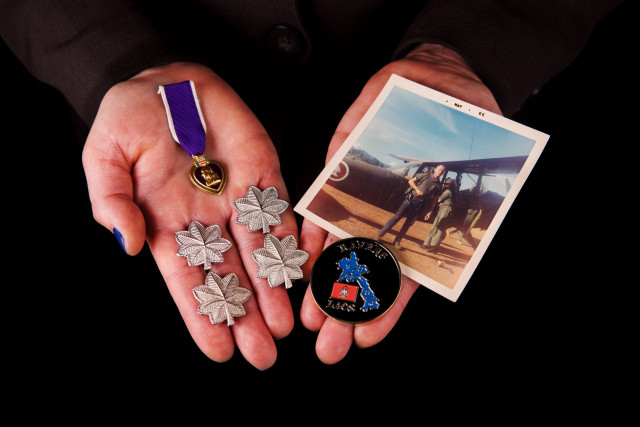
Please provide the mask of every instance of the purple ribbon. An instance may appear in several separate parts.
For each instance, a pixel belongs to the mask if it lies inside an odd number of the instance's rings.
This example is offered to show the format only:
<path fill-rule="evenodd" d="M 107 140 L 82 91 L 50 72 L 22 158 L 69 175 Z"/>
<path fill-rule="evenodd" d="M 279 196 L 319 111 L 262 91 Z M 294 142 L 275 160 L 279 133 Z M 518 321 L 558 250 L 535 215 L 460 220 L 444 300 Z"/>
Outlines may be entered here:
<path fill-rule="evenodd" d="M 202 155 L 206 147 L 205 136 L 206 128 L 199 107 L 194 85 L 192 81 L 185 81 L 183 82 L 159 87 L 159 92 L 163 99 L 167 113 L 169 124 L 173 137 L 191 156 Z"/>

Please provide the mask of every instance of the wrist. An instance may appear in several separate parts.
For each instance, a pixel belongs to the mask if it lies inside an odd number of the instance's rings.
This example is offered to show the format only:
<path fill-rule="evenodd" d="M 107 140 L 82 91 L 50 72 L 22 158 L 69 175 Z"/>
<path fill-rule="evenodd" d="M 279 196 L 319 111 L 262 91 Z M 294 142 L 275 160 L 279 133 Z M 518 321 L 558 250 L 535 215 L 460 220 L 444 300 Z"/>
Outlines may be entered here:
<path fill-rule="evenodd" d="M 201 64 L 194 62 L 172 62 L 145 69 L 129 80 L 155 80 L 165 84 L 174 83 L 186 80 L 196 80 L 202 76 L 210 77 L 216 75 L 211 69 Z"/>
<path fill-rule="evenodd" d="M 413 48 L 405 57 L 394 64 L 395 72 L 405 77 L 444 93 L 448 94 L 497 114 L 501 114 L 500 108 L 490 90 L 478 76 L 466 60 L 456 51 L 443 45 L 428 43 L 423 43 Z"/>
<path fill-rule="evenodd" d="M 421 43 L 406 54 L 405 59 L 419 61 L 436 65 L 443 70 L 447 70 L 474 80 L 481 81 L 471 67 L 460 54 L 453 50 L 442 45 L 430 43 Z"/>

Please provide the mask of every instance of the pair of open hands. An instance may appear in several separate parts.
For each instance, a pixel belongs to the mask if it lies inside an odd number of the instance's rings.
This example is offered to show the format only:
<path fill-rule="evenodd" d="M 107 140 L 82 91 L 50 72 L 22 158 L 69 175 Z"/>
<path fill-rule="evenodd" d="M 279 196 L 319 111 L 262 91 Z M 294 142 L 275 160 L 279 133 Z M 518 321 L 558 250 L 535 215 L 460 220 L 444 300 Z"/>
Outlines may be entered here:
<path fill-rule="evenodd" d="M 288 335 L 294 326 L 293 310 L 284 285 L 272 289 L 266 280 L 256 277 L 257 266 L 250 252 L 264 245 L 264 233 L 248 232 L 246 225 L 237 224 L 233 200 L 245 196 L 250 185 L 263 189 L 273 186 L 277 189 L 280 199 L 289 200 L 276 151 L 264 128 L 238 95 L 210 69 L 193 63 L 176 63 L 147 70 L 132 78 L 115 86 L 105 95 L 85 145 L 83 161 L 94 218 L 109 230 L 117 229 L 122 234 L 124 250 L 131 255 L 137 254 L 147 242 L 162 275 L 192 337 L 202 351 L 214 361 L 223 362 L 232 357 L 236 346 L 248 362 L 263 371 L 273 365 L 277 356 L 275 341 Z M 341 120 L 328 147 L 328 161 L 363 116 L 391 75 L 396 74 L 496 113 L 500 112 L 496 102 L 488 89 L 458 55 L 448 49 L 434 45 L 421 45 L 404 58 L 389 64 L 373 76 Z M 205 269 L 190 267 L 184 258 L 176 256 L 178 247 L 174 232 L 186 230 L 193 219 L 207 225 L 218 224 L 222 230 L 222 236 L 234 244 L 224 255 L 224 262 L 213 266 L 220 278 L 235 272 L 241 286 L 252 290 L 252 297 L 244 304 L 247 314 L 228 327 L 225 322 L 212 326 L 207 316 L 199 315 L 192 289 L 204 283 Z M 157 92 L 159 86 L 185 81 L 194 80 L 207 129 L 207 156 L 226 165 L 229 180 L 223 194 L 215 196 L 197 189 L 187 178 L 192 159 L 171 137 L 163 104 Z M 369 324 L 347 325 L 326 317 L 315 304 L 307 289 L 300 312 L 301 321 L 306 328 L 317 332 L 316 353 L 321 361 L 330 364 L 340 361 L 354 342 L 361 347 L 369 347 L 381 341 L 393 327 L 418 286 L 416 282 L 403 277 L 401 293 L 396 303 L 385 316 Z M 337 239 L 306 219 L 299 231 L 292 210 L 288 208 L 281 216 L 282 223 L 273 229 L 278 238 L 293 234 L 299 242 L 299 248 L 309 253 L 309 260 L 303 265 L 304 279 L 308 280 L 313 263 L 325 246 Z"/>

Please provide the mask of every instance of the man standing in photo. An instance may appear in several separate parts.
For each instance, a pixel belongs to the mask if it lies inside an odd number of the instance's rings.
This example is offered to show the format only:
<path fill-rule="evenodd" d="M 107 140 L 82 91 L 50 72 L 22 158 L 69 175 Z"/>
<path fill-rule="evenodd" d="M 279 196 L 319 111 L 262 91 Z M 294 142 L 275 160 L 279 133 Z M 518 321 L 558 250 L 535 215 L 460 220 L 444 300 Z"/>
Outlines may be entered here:
<path fill-rule="evenodd" d="M 453 208 L 453 192 L 452 187 L 455 181 L 451 178 L 447 178 L 444 182 L 444 189 L 438 199 L 438 213 L 427 236 L 423 244 L 427 252 L 437 252 L 440 244 L 446 235 L 446 220 Z M 427 212 L 424 220 L 428 220 L 431 216 L 431 212 Z"/>
<path fill-rule="evenodd" d="M 419 173 L 412 177 L 408 182 L 410 188 L 406 191 L 404 200 L 400 205 L 393 217 L 392 216 L 374 238 L 379 241 L 400 219 L 404 217 L 405 221 L 395 238 L 393 242 L 396 249 L 401 249 L 400 243 L 406 233 L 415 220 L 420 215 L 426 215 L 425 211 L 428 213 L 432 212 L 435 207 L 441 192 L 441 184 L 439 180 L 446 170 L 444 165 L 439 165 L 428 172 Z"/>

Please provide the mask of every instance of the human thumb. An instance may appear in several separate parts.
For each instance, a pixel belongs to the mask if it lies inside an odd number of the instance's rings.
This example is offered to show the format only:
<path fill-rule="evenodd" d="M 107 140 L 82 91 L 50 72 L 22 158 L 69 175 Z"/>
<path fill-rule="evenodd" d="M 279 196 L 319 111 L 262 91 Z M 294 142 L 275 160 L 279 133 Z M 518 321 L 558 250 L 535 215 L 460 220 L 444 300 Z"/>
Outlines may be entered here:
<path fill-rule="evenodd" d="M 95 144 L 90 134 L 83 152 L 83 162 L 94 220 L 112 232 L 118 243 L 125 252 L 130 255 L 135 255 L 141 251 L 145 241 L 145 222 L 142 212 L 133 200 L 133 184 L 129 165 L 118 150 L 110 150 L 103 144 Z"/>

